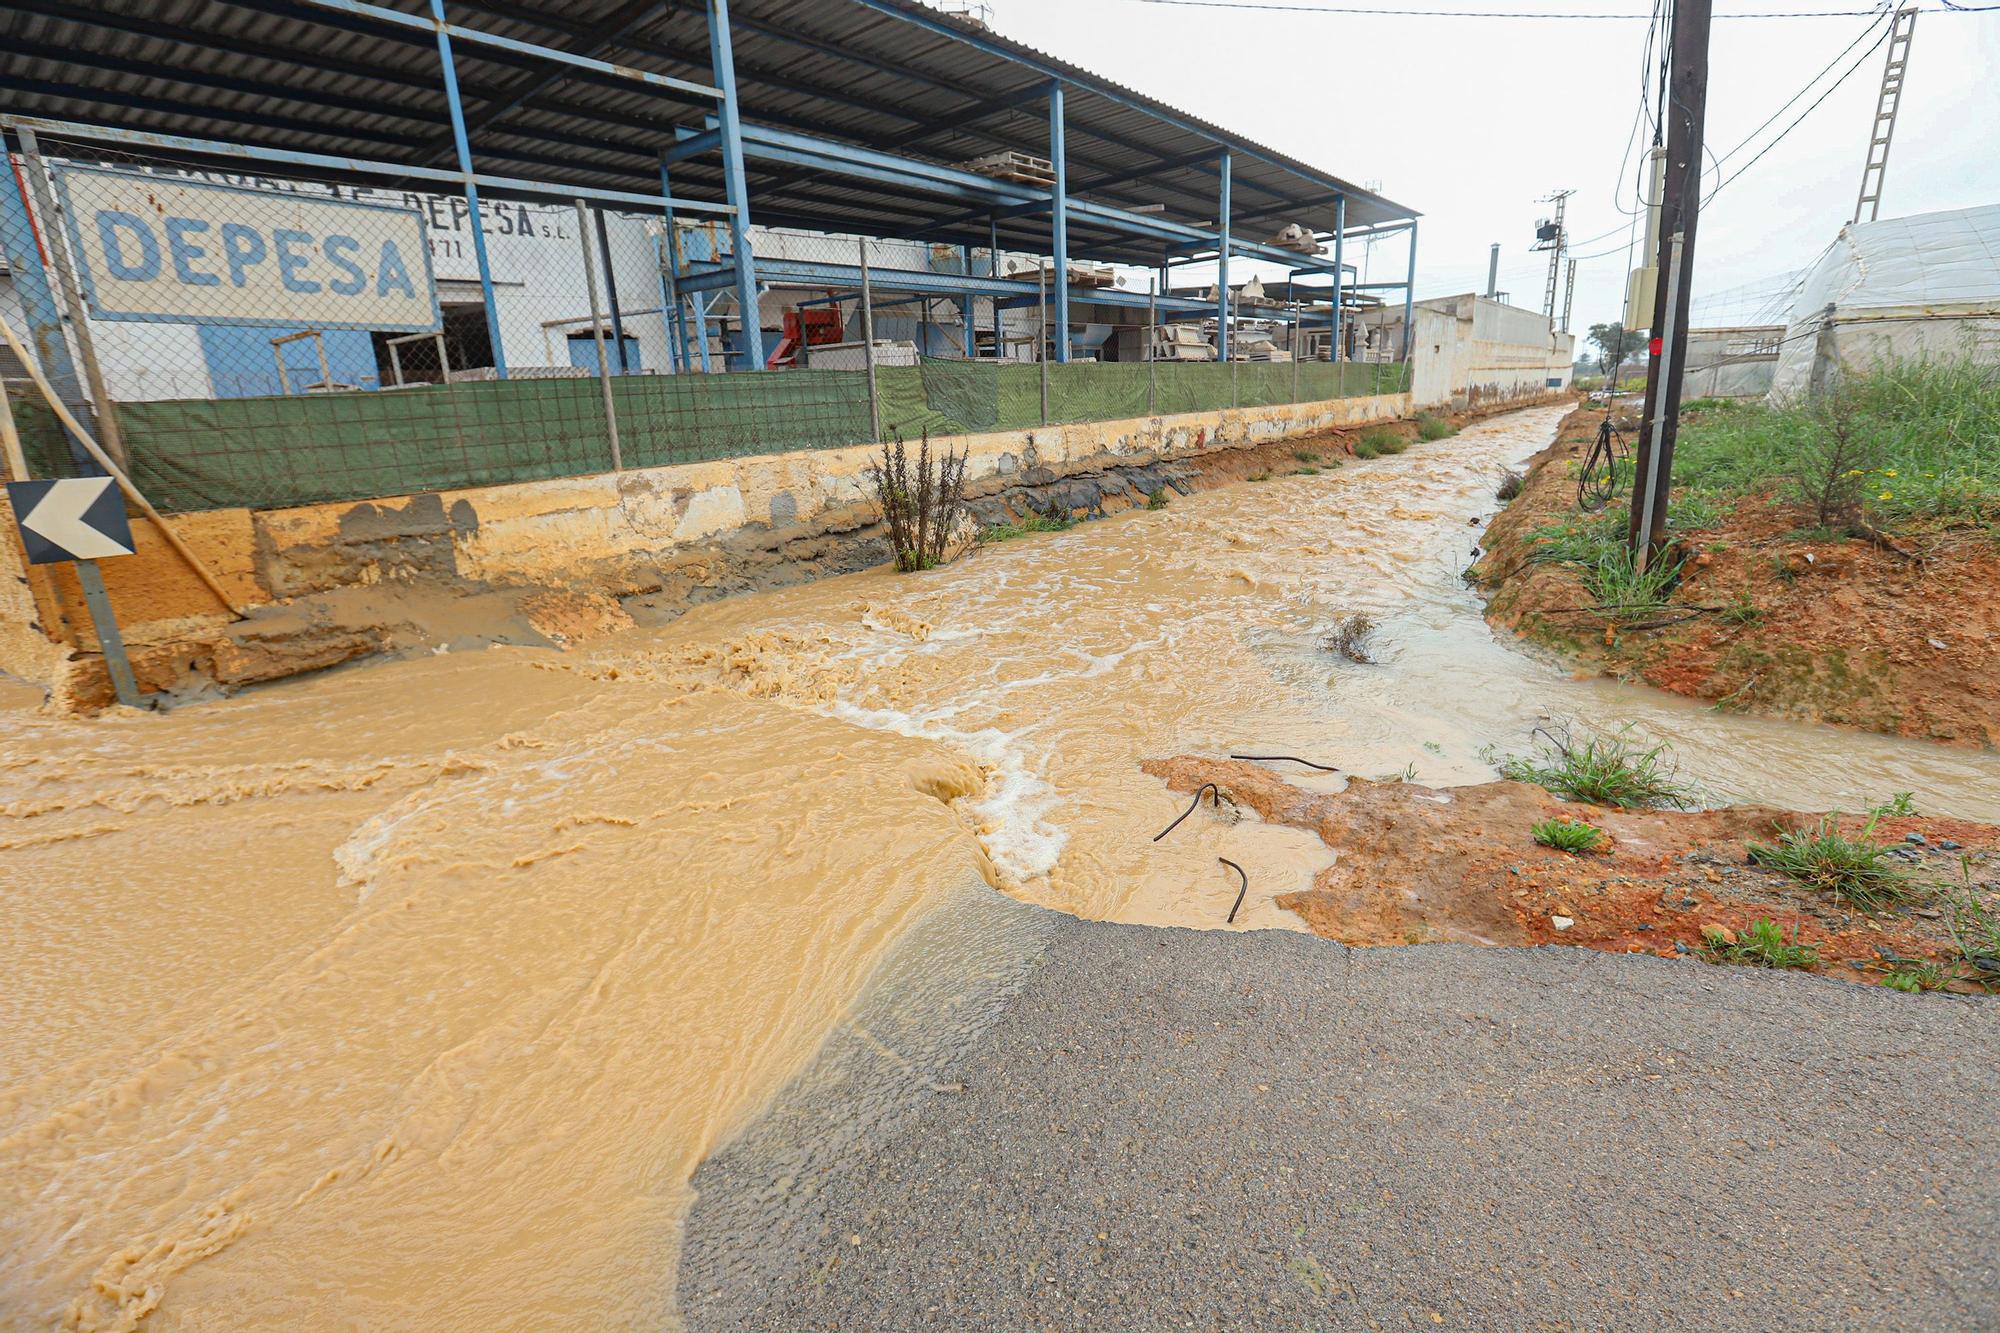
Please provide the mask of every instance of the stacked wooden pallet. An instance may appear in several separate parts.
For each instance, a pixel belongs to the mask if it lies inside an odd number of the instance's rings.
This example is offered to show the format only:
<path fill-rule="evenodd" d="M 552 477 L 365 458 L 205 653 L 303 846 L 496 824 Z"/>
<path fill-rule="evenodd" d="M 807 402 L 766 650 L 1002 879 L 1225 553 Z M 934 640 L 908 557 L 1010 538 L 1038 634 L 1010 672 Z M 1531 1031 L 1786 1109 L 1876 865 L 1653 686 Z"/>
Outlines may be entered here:
<path fill-rule="evenodd" d="M 958 164 L 961 169 L 992 178 L 1052 188 L 1055 182 L 1053 166 L 1050 160 L 1013 150 L 1007 150 L 982 156 Z"/>

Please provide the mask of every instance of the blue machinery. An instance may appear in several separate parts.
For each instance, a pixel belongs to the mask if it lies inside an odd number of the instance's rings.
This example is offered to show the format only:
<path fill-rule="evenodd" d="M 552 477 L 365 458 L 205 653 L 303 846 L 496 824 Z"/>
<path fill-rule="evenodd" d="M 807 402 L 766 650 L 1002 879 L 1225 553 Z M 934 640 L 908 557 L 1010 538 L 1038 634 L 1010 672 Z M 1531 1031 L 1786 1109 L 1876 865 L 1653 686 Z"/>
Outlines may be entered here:
<path fill-rule="evenodd" d="M 1021 86 L 968 107 L 965 114 L 888 136 L 856 133 L 870 148 L 819 133 L 826 120 L 775 113 L 746 119 L 737 76 L 839 102 L 844 95 L 767 68 L 737 66 L 729 0 L 705 0 L 707 81 L 669 76 L 590 55 L 622 48 L 647 53 L 647 41 L 622 34 L 672 6 L 631 0 L 565 50 L 450 21 L 444 0 L 428 0 L 428 16 L 358 0 L 248 0 L 234 7 L 279 15 L 309 37 L 315 26 L 433 43 L 450 125 L 447 167 L 434 155 L 325 153 L 270 143 L 272 137 L 313 140 L 312 124 L 276 115 L 276 104 L 312 97 L 195 68 L 122 71 L 230 94 L 266 95 L 272 114 L 212 111 L 210 119 L 263 142 L 165 133 L 147 126 L 197 109 L 120 90 L 42 84 L 0 102 L 10 150 L 39 134 L 216 164 L 270 163 L 341 179 L 412 183 L 465 196 L 496 375 L 507 376 L 480 197 L 582 199 L 668 220 L 690 215 L 726 220 L 726 246 L 695 257 L 670 244 L 664 254 L 661 310 L 678 370 L 692 339 L 707 370 L 710 302 L 728 292 L 742 315 L 731 368 L 762 371 L 765 351 L 757 315 L 760 284 L 856 288 L 859 265 L 755 258 L 750 241 L 752 180 L 848 182 L 894 201 L 867 227 L 854 214 L 793 204 L 765 217 L 779 225 L 954 243 L 964 256 L 963 272 L 889 271 L 874 275 L 883 291 L 958 298 L 970 349 L 975 295 L 992 301 L 997 336 L 1000 309 L 1036 305 L 1039 282 L 997 273 L 998 251 L 1032 248 L 1001 231 L 1043 219 L 1055 281 L 1050 295 L 1053 360 L 1071 360 L 1071 301 L 1144 309 L 1155 302 L 1162 318 L 1217 318 L 1219 355 L 1228 358 L 1230 259 L 1254 259 L 1332 277 L 1326 320 L 1339 348 L 1343 298 L 1362 289 L 1401 290 L 1407 357 L 1417 224 L 1411 211 L 923 6 L 915 0 L 844 0 L 838 12 L 902 21 L 897 33 L 947 66 L 961 48 L 1004 61 Z M 639 100 L 601 114 L 673 136 L 656 160 L 657 191 L 548 180 L 579 174 L 562 159 L 518 146 L 535 135 L 497 126 L 509 114 L 532 109 L 569 81 Z M 973 133 L 981 115 L 1045 105 L 1051 185 L 1000 179 L 894 150 L 904 142 Z M 62 326 L 20 194 L 24 173 L 0 182 L 0 238 L 39 340 Z M 1085 132 L 1117 150 L 1110 164 L 1071 152 L 1073 89 L 1118 111 L 1142 111 L 1165 132 L 1206 144 L 1170 159 L 1093 121 Z M 892 62 L 803 36 L 742 0 L 737 25 L 760 40 L 786 41 L 870 69 L 950 88 L 949 68 L 927 76 L 916 55 Z M 1089 231 L 1085 252 L 1158 271 L 1157 293 L 1069 286 L 1072 231 Z M 1354 284 L 1345 266 L 1346 242 L 1408 233 L 1409 273 L 1401 282 Z M 1170 172 L 1213 180 L 1213 221 L 1179 221 L 1133 195 Z M 1241 239 L 1240 228 L 1322 215 L 1332 255 L 1312 255 Z M 70 23 L 146 37 L 146 21 L 115 5 L 24 0 L 27 11 L 54 5 Z M 527 78 L 498 91 L 461 84 L 464 52 L 529 71 Z M 1212 263 L 1217 272 L 1215 304 L 1168 294 L 1173 266 Z M 556 29 L 561 22 L 529 4 L 455 0 L 456 10 Z M 718 159 L 722 199 L 676 195 L 673 181 L 684 163 L 715 173 Z M 103 124 L 35 116 L 33 96 L 104 107 Z M 245 37 L 209 36 L 224 54 L 257 55 Z M 1350 195 L 1370 208 L 1363 225 L 1349 229 Z M 972 271 L 975 243 L 995 257 L 982 274 Z M 504 174 L 478 165 L 482 158 L 541 174 Z M 698 122 L 662 124 L 693 103 Z M 353 139 L 355 131 L 329 122 L 326 137 Z M 1264 181 L 1241 178 L 1246 164 L 1268 173 Z M 849 97 L 859 110 L 882 115 L 883 107 Z M 330 108 L 367 111 L 342 101 L 323 93 Z M 577 136 L 574 147 L 596 149 L 602 140 Z M 1301 187 L 1273 189 L 1270 172 Z M 1264 198 L 1240 203 L 1247 182 Z M 567 140 L 550 130 L 542 140 L 561 148 Z M 475 145 L 482 130 L 505 141 Z M 100 58 L 78 49 L 79 67 Z M 1091 174 L 1071 179 L 1080 160 Z M 66 356 L 48 362 L 61 375 Z"/>

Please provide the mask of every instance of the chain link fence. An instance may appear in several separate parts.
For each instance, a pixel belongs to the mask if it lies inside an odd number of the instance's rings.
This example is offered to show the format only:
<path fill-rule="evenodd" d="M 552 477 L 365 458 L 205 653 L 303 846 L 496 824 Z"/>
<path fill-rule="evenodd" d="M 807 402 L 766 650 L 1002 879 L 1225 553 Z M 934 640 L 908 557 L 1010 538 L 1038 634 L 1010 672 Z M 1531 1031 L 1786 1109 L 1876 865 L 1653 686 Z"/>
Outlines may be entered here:
<path fill-rule="evenodd" d="M 269 507 L 454 489 L 762 453 L 869 443 L 889 433 L 951 435 L 1401 392 L 1408 367 L 1292 359 L 1299 312 L 1277 303 L 1235 314 L 1236 361 L 1209 361 L 1214 316 L 1162 315 L 1111 270 L 1071 265 L 1070 362 L 1056 360 L 1048 262 L 985 248 L 755 228 L 762 354 L 769 373 L 740 374 L 750 344 L 733 281 L 728 227 L 555 199 L 481 201 L 490 283 L 482 280 L 470 209 L 462 196 L 355 186 L 289 167 L 276 176 L 226 172 L 45 134 L 21 162 L 45 262 L 105 443 L 162 510 Z M 35 475 L 69 475 L 76 467 L 51 414 L 31 400 L 16 408 Z M 1305 355 L 1325 356 L 1325 332 L 1298 341 Z"/>

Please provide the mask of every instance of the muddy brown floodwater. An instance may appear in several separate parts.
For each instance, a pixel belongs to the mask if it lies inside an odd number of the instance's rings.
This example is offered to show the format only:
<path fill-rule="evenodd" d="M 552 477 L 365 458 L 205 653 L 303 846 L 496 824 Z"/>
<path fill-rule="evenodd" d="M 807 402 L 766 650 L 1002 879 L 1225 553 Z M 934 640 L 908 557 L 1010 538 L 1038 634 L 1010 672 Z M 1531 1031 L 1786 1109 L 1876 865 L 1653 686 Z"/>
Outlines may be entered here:
<path fill-rule="evenodd" d="M 1251 889 L 1235 929 L 1302 928 L 1273 898 L 1305 888 L 1332 853 L 1308 832 L 1207 815 L 1149 841 L 1184 805 L 1138 761 L 1180 753 L 1291 753 L 1374 777 L 1407 770 L 1436 785 L 1490 778 L 1482 752 L 1551 717 L 1637 726 L 1674 744 L 1712 798 L 1825 809 L 1911 790 L 1925 811 L 2000 819 L 2000 767 L 1992 756 L 1711 712 L 1673 697 L 1568 675 L 1493 638 L 1460 576 L 1502 470 L 1548 443 L 1561 408 L 1498 418 L 1399 457 L 1213 491 L 1058 534 L 996 546 L 926 575 L 866 574 L 730 601 L 568 655 L 508 648 L 369 666 L 164 715 L 57 721 L 0 698 L 0 1323 L 90 1329 L 377 1326 L 476 1329 L 672 1324 L 676 1244 L 694 1167 L 806 1062 L 904 936 L 924 939 L 912 968 L 989 977 L 1033 941 L 984 938 L 988 890 L 1095 918 L 1219 928 L 1238 886 L 1218 855 L 1245 866 Z M 1350 665 L 1319 646 L 1332 620 L 1358 610 L 1377 619 L 1380 665 Z"/>

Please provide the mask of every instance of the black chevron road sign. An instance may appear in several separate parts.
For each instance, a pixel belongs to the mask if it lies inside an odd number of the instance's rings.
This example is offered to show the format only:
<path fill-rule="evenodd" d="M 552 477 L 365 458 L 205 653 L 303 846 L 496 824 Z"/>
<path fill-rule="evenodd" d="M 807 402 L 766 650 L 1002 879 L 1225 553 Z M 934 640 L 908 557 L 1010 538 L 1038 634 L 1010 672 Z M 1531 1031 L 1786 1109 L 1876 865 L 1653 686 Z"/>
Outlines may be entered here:
<path fill-rule="evenodd" d="M 8 493 L 29 563 L 40 564 L 97 559 L 134 554 L 133 539 L 122 496 L 110 476 L 74 479 L 36 480 L 7 483 Z"/>

